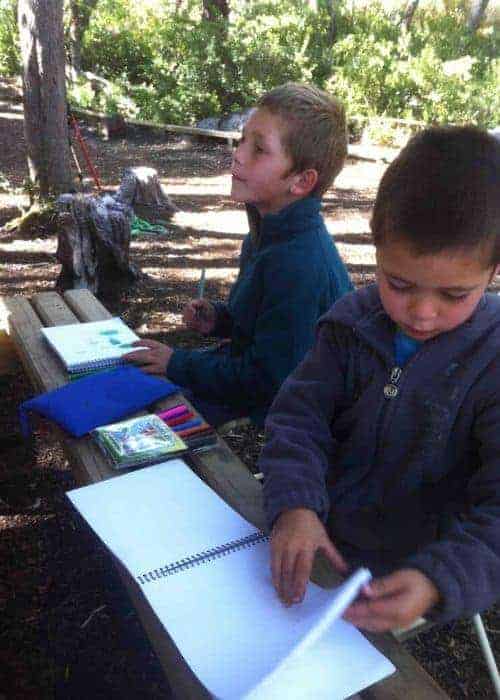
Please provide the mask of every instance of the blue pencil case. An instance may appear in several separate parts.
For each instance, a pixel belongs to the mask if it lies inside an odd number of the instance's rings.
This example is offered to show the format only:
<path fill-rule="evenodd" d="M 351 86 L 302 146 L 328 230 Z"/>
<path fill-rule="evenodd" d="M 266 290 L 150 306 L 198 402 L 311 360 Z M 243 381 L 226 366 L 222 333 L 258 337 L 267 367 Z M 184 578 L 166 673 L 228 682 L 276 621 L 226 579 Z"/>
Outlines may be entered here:
<path fill-rule="evenodd" d="M 54 390 L 40 395 L 21 404 L 19 408 L 19 418 L 23 435 L 28 438 L 31 434 L 30 413 L 34 412 L 55 422 L 68 433 L 75 437 L 80 437 L 97 427 L 117 421 L 145 408 L 151 404 L 179 391 L 179 387 L 164 379 L 146 374 L 132 364 L 79 379 Z"/>

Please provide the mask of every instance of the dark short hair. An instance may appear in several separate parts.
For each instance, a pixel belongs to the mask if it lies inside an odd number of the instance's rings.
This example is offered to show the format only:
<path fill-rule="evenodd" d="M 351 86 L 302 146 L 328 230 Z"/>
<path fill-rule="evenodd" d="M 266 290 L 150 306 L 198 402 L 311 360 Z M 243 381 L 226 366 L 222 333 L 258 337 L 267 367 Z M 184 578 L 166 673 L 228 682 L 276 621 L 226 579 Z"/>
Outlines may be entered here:
<path fill-rule="evenodd" d="M 266 109 L 280 118 L 285 127 L 282 136 L 283 147 L 292 160 L 294 172 L 301 172 L 312 167 L 318 174 L 318 181 L 311 194 L 321 197 L 328 188 L 343 167 L 347 153 L 347 131 L 345 110 L 341 102 L 327 93 L 314 86 L 288 82 L 266 93 L 257 103 L 257 107 Z"/>
<path fill-rule="evenodd" d="M 488 264 L 500 264 L 500 141 L 487 132 L 472 126 L 430 127 L 414 136 L 387 169 L 380 183 L 370 224 L 375 245 L 381 245 L 389 238 L 408 241 L 416 255 L 436 253 L 448 248 L 467 249 L 482 247 L 488 252 Z"/>

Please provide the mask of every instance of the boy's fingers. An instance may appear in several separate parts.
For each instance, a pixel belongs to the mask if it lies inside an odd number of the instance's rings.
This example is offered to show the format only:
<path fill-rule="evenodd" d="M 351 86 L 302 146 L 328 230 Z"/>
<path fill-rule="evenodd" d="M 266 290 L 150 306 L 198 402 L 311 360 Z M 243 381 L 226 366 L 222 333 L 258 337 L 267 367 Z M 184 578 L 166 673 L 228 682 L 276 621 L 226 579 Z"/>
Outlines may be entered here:
<path fill-rule="evenodd" d="M 274 587 L 279 595 L 281 572 L 281 552 L 276 550 L 271 546 L 271 572 L 272 582 Z"/>
<path fill-rule="evenodd" d="M 412 616 L 405 614 L 402 602 L 397 598 L 388 598 L 375 601 L 363 601 L 355 603 L 349 607 L 344 616 L 344 618 L 353 624 L 364 629 L 377 632 L 384 631 L 408 624 L 410 624 L 413 620 Z"/>
<path fill-rule="evenodd" d="M 355 624 L 371 631 L 381 631 L 398 627 L 405 627 L 411 624 L 427 610 L 429 606 L 427 599 L 423 598 L 418 589 L 413 589 L 405 585 L 405 578 L 397 572 L 384 578 L 374 580 L 371 585 L 373 593 L 368 599 L 358 601 L 350 606 L 344 617 Z"/>
<path fill-rule="evenodd" d="M 303 550 L 296 558 L 293 576 L 293 586 L 291 592 L 291 603 L 298 603 L 302 601 L 305 594 L 306 587 L 310 577 L 313 561 L 314 554 Z"/>
<path fill-rule="evenodd" d="M 287 604 L 290 604 L 292 596 L 294 563 L 295 560 L 286 549 L 283 553 L 281 560 L 281 568 L 279 590 L 279 595 L 282 601 Z"/>
<path fill-rule="evenodd" d="M 343 616 L 344 619 L 359 628 L 372 632 L 385 632 L 398 626 L 396 622 L 379 615 L 374 614 L 373 611 L 358 608 L 357 604 L 347 609 Z"/>
<path fill-rule="evenodd" d="M 404 579 L 403 581 L 397 572 L 387 576 L 370 580 L 370 599 L 379 599 L 388 596 L 392 596 L 402 592 L 405 590 Z"/>
<path fill-rule="evenodd" d="M 361 592 L 364 597 L 368 598 L 372 598 L 374 596 L 370 581 L 362 586 Z"/>
<path fill-rule="evenodd" d="M 348 566 L 342 556 L 331 542 L 332 541 L 328 540 L 321 546 L 321 549 L 331 562 L 336 570 L 342 573 L 348 573 Z"/>
<path fill-rule="evenodd" d="M 137 351 L 124 354 L 121 359 L 133 362 L 139 362 L 144 363 L 148 361 L 147 358 L 148 357 L 145 353 L 145 351 Z"/>
<path fill-rule="evenodd" d="M 131 343 L 131 346 L 136 347 L 142 347 L 153 348 L 157 346 L 159 344 L 158 341 L 153 340 L 149 339 L 140 339 Z"/>

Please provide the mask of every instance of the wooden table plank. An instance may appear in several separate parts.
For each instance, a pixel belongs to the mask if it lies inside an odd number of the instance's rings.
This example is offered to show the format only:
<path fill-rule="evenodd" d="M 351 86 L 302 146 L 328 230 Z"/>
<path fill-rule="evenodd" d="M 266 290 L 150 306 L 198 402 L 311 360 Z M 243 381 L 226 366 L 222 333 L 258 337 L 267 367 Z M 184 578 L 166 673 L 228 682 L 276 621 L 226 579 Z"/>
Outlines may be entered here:
<path fill-rule="evenodd" d="M 113 316 L 96 297 L 88 289 L 74 289 L 64 292 L 64 299 L 67 304 L 73 311 L 80 321 L 84 322 L 89 321 L 105 320 Z"/>
<path fill-rule="evenodd" d="M 41 325 L 55 325 L 109 318 L 112 314 L 87 290 L 72 290 L 65 294 L 63 300 L 56 292 L 45 292 L 34 296 L 32 306 L 26 298 L 18 297 L 4 299 L 2 305 L 11 337 L 35 387 L 45 391 L 59 386 L 68 380 L 61 364 L 51 351 L 40 331 Z M 189 458 L 194 470 L 225 500 L 256 526 L 265 529 L 265 521 L 261 485 L 220 437 L 215 448 Z M 407 700 L 436 700 L 448 697 L 407 651 L 390 635 L 369 636 L 372 641 L 398 668 L 398 673 L 362 692 L 361 697 L 368 700 L 395 700 L 403 697 Z M 117 560 L 117 567 L 167 677 L 178 690 L 180 699 L 205 700 L 209 696 L 184 660 L 147 603 L 140 589 Z M 86 484 L 114 477 L 121 474 L 108 467 L 100 452 L 90 438 L 72 439 L 60 434 L 78 483 Z M 339 580 L 324 559 L 317 557 L 312 578 L 320 585 L 331 586 Z M 167 408 L 184 399 L 178 394 L 158 403 L 157 408 Z"/>
<path fill-rule="evenodd" d="M 32 303 L 33 307 L 41 319 L 44 326 L 49 326 L 66 325 L 75 323 L 79 320 L 76 316 L 57 292 L 50 291 L 35 294 L 32 298 Z"/>
<path fill-rule="evenodd" d="M 42 322 L 27 299 L 21 296 L 2 298 L 2 306 L 5 311 L 8 330 L 19 357 L 24 366 L 31 381 L 37 391 L 45 391 L 53 389 L 62 384 L 66 381 L 64 372 L 58 360 L 53 354 L 48 352 L 47 344 L 41 332 Z"/>

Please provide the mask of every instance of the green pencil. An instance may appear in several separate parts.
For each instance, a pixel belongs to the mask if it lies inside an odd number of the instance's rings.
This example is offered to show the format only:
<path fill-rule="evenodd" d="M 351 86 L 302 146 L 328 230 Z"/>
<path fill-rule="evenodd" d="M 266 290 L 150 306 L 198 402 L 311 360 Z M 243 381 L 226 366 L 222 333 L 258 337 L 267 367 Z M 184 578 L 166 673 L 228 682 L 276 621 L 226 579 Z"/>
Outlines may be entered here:
<path fill-rule="evenodd" d="M 202 299 L 204 297 L 205 285 L 205 268 L 202 268 L 200 278 L 198 284 L 198 293 L 197 295 L 198 299 Z"/>

